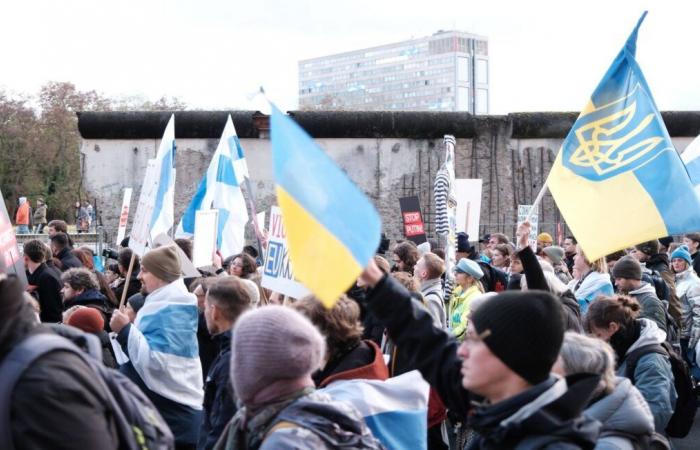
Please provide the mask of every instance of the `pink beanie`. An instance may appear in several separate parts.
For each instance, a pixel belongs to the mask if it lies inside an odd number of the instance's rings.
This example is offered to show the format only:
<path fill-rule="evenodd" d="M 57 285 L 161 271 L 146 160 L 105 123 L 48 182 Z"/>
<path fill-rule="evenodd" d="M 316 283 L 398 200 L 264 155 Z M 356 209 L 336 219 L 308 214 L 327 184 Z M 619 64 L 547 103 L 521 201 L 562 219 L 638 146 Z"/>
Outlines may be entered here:
<path fill-rule="evenodd" d="M 236 396 L 246 405 L 261 402 L 260 393 L 264 388 L 267 395 L 264 401 L 274 400 L 270 396 L 288 394 L 322 365 L 325 353 L 325 342 L 321 334 L 308 319 L 298 312 L 286 306 L 270 305 L 246 312 L 237 320 L 233 329 L 232 338 L 231 378 Z"/>

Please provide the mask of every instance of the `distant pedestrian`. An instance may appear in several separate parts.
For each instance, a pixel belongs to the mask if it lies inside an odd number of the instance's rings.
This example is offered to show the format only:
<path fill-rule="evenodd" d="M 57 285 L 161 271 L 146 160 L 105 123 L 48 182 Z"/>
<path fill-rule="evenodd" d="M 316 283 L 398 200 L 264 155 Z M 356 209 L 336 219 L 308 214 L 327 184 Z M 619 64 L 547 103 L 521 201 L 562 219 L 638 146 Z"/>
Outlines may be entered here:
<path fill-rule="evenodd" d="M 37 207 L 33 214 L 34 232 L 36 234 L 42 234 L 45 227 L 47 223 L 47 206 L 42 197 L 37 198 Z"/>
<path fill-rule="evenodd" d="M 30 212 L 30 205 L 26 197 L 19 197 L 19 204 L 15 218 L 15 222 L 17 226 L 17 234 L 29 234 Z"/>

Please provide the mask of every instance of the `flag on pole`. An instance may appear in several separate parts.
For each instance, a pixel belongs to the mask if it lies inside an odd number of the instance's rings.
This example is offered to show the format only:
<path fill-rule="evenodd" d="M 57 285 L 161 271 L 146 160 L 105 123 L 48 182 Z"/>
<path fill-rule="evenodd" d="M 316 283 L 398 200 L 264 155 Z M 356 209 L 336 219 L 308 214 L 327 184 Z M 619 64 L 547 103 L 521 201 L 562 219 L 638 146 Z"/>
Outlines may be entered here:
<path fill-rule="evenodd" d="M 189 237 L 194 234 L 196 210 L 219 209 L 218 224 L 217 247 L 225 257 L 241 252 L 244 246 L 244 238 L 245 226 L 248 221 L 248 214 L 244 198 L 241 189 L 241 184 L 248 175 L 247 165 L 230 115 L 229 115 L 220 140 L 209 166 L 182 218 L 176 233 L 177 237 Z"/>
<path fill-rule="evenodd" d="M 637 32 L 645 16 L 645 12 L 594 92 L 564 141 L 547 180 L 549 188 L 566 221 L 589 259 L 594 260 L 621 249 L 659 237 L 700 230 L 700 201 L 694 192 L 691 180 L 669 136 L 642 72 L 635 59 Z"/>
<path fill-rule="evenodd" d="M 153 209 L 149 224 L 149 234 L 151 240 L 160 234 L 168 234 L 174 223 L 174 207 L 175 169 L 175 152 L 174 113 L 170 118 L 165 130 L 158 149 L 155 160 L 156 175 L 155 178 L 156 187 Z"/>
<path fill-rule="evenodd" d="M 682 160 L 684 163 L 689 176 L 696 192 L 700 195 L 700 135 L 692 141 L 681 155 Z"/>
<path fill-rule="evenodd" d="M 380 237 L 381 221 L 373 205 L 350 179 L 298 124 L 271 105 L 271 134 L 274 176 L 278 202 L 281 208 L 291 260 L 296 278 L 317 296 L 327 307 L 331 307 L 340 295 L 351 286 L 375 253 Z"/>

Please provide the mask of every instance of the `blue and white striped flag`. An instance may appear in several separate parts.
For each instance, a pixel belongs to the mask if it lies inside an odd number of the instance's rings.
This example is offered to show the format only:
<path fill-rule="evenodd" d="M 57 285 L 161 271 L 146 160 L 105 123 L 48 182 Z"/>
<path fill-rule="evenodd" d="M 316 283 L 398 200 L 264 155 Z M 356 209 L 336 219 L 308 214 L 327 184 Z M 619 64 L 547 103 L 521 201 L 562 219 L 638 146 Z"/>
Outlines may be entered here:
<path fill-rule="evenodd" d="M 427 446 L 427 422 L 429 387 L 418 371 L 413 371 L 383 381 L 371 380 L 340 380 L 332 383 L 322 390 L 336 400 L 344 401 L 353 405 L 361 414 L 375 437 L 390 450 L 425 450 Z"/>
<path fill-rule="evenodd" d="M 175 170 L 175 152 L 174 113 L 170 118 L 165 130 L 156 155 L 155 162 L 157 186 L 152 213 L 149 224 L 149 232 L 151 240 L 161 234 L 168 234 L 174 224 L 174 192 L 176 171 Z"/>
<path fill-rule="evenodd" d="M 697 194 L 700 195 L 700 135 L 692 141 L 681 155 L 681 159 L 685 165 L 692 184 Z"/>
<path fill-rule="evenodd" d="M 225 257 L 241 252 L 244 245 L 244 230 L 249 218 L 244 197 L 241 190 L 241 184 L 248 175 L 246 161 L 231 118 L 229 115 L 219 143 L 208 168 L 183 216 L 176 233 L 177 237 L 191 237 L 194 233 L 195 217 L 198 210 L 219 209 L 217 247 Z"/>

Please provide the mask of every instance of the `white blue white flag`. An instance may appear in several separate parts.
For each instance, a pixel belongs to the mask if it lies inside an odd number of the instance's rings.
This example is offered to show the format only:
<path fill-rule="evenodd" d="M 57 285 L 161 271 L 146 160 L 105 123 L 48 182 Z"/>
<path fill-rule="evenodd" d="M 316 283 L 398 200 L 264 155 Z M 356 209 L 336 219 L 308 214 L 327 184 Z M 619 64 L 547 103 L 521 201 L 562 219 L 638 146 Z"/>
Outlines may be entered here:
<path fill-rule="evenodd" d="M 208 168 L 183 216 L 176 233 L 177 237 L 188 237 L 194 235 L 196 210 L 219 209 L 217 247 L 225 257 L 241 252 L 243 248 L 245 227 L 249 219 L 244 197 L 241 190 L 241 184 L 248 175 L 247 164 L 230 115 L 229 115 L 219 143 Z"/>
<path fill-rule="evenodd" d="M 160 234 L 168 234 L 174 224 L 174 198 L 175 178 L 176 174 L 175 169 L 175 152 L 174 113 L 170 118 L 165 130 L 156 155 L 155 162 L 155 178 L 157 184 L 152 213 L 149 224 L 149 232 L 151 240 Z"/>
<path fill-rule="evenodd" d="M 389 450 L 425 450 L 427 446 L 427 422 L 429 387 L 418 371 L 412 371 L 383 381 L 371 380 L 340 380 L 332 383 L 322 390 L 334 399 L 350 403 L 360 412 L 375 437 Z"/>
<path fill-rule="evenodd" d="M 696 192 L 700 196 L 700 135 L 692 141 L 681 155 L 681 158 L 686 167 L 686 169 Z"/>

